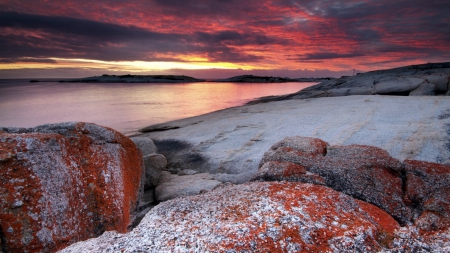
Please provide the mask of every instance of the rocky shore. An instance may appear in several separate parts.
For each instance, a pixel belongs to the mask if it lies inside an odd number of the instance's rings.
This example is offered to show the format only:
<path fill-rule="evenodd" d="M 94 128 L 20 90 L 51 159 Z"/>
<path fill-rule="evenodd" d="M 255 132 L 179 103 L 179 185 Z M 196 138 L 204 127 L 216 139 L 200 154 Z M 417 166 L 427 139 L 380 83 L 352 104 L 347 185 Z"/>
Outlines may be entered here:
<path fill-rule="evenodd" d="M 143 128 L 141 135 L 129 138 L 111 129 L 87 123 L 66 123 L 26 128 L 0 128 L 0 248 L 2 252 L 171 252 L 450 252 L 450 100 L 448 96 L 448 63 L 412 66 L 326 81 L 312 88 L 288 96 L 265 98 L 257 103 Z M 364 90 L 371 90 L 370 94 L 348 96 Z M 435 92 L 420 95 L 421 89 Z"/>
<path fill-rule="evenodd" d="M 414 65 L 391 69 L 374 71 L 358 74 L 355 76 L 346 76 L 336 79 L 325 80 L 318 84 L 304 89 L 296 93 L 279 96 L 271 96 L 265 97 L 249 102 L 249 104 L 253 104 L 292 99 L 302 99 L 324 97 L 332 97 L 356 95 L 384 95 L 407 96 L 419 96 L 450 95 L 450 86 L 449 82 L 450 70 L 450 62 L 442 63 L 431 63 L 419 65 Z"/>

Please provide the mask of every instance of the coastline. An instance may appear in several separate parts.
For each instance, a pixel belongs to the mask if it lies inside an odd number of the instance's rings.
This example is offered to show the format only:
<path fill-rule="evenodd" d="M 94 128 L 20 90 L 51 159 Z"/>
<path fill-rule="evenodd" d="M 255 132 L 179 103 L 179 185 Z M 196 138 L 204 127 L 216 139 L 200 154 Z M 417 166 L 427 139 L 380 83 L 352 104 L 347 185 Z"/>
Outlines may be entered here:
<path fill-rule="evenodd" d="M 450 164 L 450 151 L 447 147 L 450 141 L 450 115 L 450 100 L 446 97 L 415 97 L 369 96 L 357 96 L 290 100 L 243 106 L 226 109 L 199 116 L 169 122 L 148 127 L 140 137 L 148 137 L 154 140 L 156 145 L 166 143 L 169 139 L 190 145 L 188 149 L 173 156 L 175 162 L 187 155 L 195 155 L 202 158 L 204 162 L 196 164 L 183 163 L 187 167 L 191 166 L 200 171 L 212 173 L 219 181 L 245 182 L 255 173 L 263 153 L 275 142 L 288 136 L 302 136 L 319 138 L 333 145 L 344 145 L 355 144 L 375 146 L 387 150 L 390 155 L 400 160 L 413 159 L 446 164 Z"/>

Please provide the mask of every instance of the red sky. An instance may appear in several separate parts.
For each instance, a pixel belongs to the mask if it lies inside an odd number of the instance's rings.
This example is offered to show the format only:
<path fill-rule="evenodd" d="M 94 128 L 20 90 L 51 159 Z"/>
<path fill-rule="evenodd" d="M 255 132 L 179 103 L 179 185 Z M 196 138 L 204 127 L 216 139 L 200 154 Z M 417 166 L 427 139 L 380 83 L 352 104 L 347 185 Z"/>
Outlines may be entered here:
<path fill-rule="evenodd" d="M 201 78 L 219 78 L 242 74 L 270 75 L 296 77 L 338 76 L 351 74 L 355 68 L 359 72 L 430 62 L 450 61 L 450 2 L 446 0 L 419 0 L 327 1 L 323 0 L 311 1 L 280 0 L 276 1 L 248 0 L 147 0 L 125 2 L 120 0 L 100 1 L 75 0 L 71 1 L 21 0 L 1 0 L 0 8 L 0 78 L 53 77 L 78 77 L 102 74 L 183 74 Z"/>

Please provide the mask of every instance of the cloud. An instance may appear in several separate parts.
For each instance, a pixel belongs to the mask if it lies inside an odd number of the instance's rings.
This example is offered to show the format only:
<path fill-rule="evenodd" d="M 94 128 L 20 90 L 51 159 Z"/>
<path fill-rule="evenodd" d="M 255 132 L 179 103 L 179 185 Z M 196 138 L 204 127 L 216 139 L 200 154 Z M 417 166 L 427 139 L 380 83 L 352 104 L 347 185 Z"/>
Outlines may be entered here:
<path fill-rule="evenodd" d="M 436 0 L 425 3 L 421 0 L 335 0 L 273 0 L 198 0 L 194 1 L 176 0 L 140 0 L 132 1 L 110 0 L 93 2 L 86 0 L 21 1 L 3 0 L 0 7 L 0 56 L 4 62 L 27 57 L 44 59 L 49 57 L 70 58 L 83 58 L 110 61 L 189 61 L 189 56 L 193 58 L 206 58 L 212 62 L 244 63 L 255 68 L 291 69 L 308 67 L 317 68 L 343 69 L 349 66 L 364 66 L 367 71 L 385 62 L 390 68 L 394 62 L 399 65 L 413 61 L 448 61 L 450 57 L 450 34 L 448 30 L 450 7 L 447 0 Z"/>
<path fill-rule="evenodd" d="M 300 55 L 299 56 L 295 58 L 291 58 L 291 59 L 300 61 L 319 60 L 339 59 L 344 58 L 351 58 L 363 56 L 365 55 L 361 53 L 347 53 L 341 54 L 337 53 L 333 53 L 327 52 L 329 53 L 311 53 Z"/>
<path fill-rule="evenodd" d="M 0 52 L 0 58 L 38 57 L 85 58 L 90 59 L 116 61 L 130 60 L 159 60 L 151 56 L 156 53 L 205 54 L 211 57 L 211 61 L 247 62 L 259 60 L 263 57 L 256 56 L 237 50 L 234 46 L 253 45 L 263 45 L 277 43 L 278 39 L 273 39 L 261 34 L 253 33 L 245 34 L 231 30 L 208 33 L 204 32 L 186 33 L 188 34 L 154 32 L 134 26 L 124 26 L 93 21 L 66 17 L 35 15 L 11 12 L 0 12 L 0 28 L 7 28 L 23 32 L 18 34 L 11 33 L 3 35 L 0 39 L 0 46 L 10 49 Z M 166 61 L 171 58 L 161 58 Z"/>

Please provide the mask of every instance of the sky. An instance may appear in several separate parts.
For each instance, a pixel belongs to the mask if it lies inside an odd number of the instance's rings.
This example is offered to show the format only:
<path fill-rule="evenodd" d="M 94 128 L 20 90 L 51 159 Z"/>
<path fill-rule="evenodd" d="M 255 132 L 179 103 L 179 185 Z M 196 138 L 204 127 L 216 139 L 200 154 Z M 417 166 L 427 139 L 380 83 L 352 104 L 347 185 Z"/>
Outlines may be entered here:
<path fill-rule="evenodd" d="M 133 1 L 113 0 L 104 1 L 78 0 L 0 0 L 0 78 L 56 77 L 60 78 L 81 77 L 104 74 L 174 74 L 187 75 L 199 78 L 221 78 L 244 74 L 296 77 L 318 77 L 350 75 L 355 71 L 360 72 L 433 62 L 450 61 L 450 0 L 348 0 L 344 1 L 310 0 L 281 0 L 275 1 L 253 0 L 137 0 Z"/>

